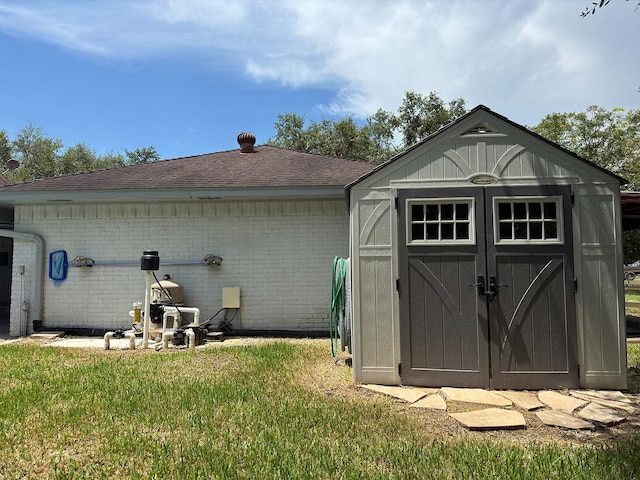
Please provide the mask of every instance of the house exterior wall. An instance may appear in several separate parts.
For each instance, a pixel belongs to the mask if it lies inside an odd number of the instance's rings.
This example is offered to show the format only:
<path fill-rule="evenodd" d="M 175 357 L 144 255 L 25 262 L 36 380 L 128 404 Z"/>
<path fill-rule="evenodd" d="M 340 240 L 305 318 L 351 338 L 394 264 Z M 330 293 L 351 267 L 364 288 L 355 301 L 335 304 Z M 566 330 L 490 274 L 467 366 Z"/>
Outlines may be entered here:
<path fill-rule="evenodd" d="M 574 231 L 574 262 L 578 288 L 576 295 L 577 339 L 581 386 L 599 388 L 626 388 L 626 356 L 619 187 L 615 178 L 487 113 L 480 112 L 458 123 L 441 137 L 437 136 L 391 162 L 370 176 L 353 185 L 350 191 L 351 219 L 351 245 L 354 358 L 354 380 L 359 383 L 401 384 L 398 368 L 400 357 L 399 312 L 395 281 L 398 276 L 397 253 L 397 221 L 394 201 L 398 190 L 404 188 L 417 188 L 471 186 L 469 179 L 478 174 L 490 174 L 496 178 L 496 185 L 519 185 L 570 184 L 575 197 L 575 206 L 571 212 Z M 464 135 L 480 121 L 486 121 L 494 128 L 495 134 Z"/>
<path fill-rule="evenodd" d="M 131 326 L 131 319 L 128 314 L 134 301 L 144 301 L 146 275 L 140 268 L 140 258 L 144 250 L 159 250 L 161 265 L 156 274 L 159 280 L 165 273 L 184 286 L 185 305 L 201 309 L 201 321 L 208 319 L 221 308 L 223 286 L 241 287 L 241 308 L 233 323 L 235 329 L 265 329 L 307 331 L 327 331 L 331 284 L 331 267 L 334 256 L 346 256 L 348 249 L 348 212 L 345 200 L 199 202 L 171 203 L 40 205 L 16 207 L 15 214 L 15 230 L 40 235 L 45 243 L 44 309 L 41 313 L 44 328 L 82 327 L 111 329 Z M 34 319 L 38 312 L 29 312 L 30 318 L 26 320 L 20 304 L 34 295 L 33 271 L 36 260 L 33 245 L 16 239 L 14 246 L 11 319 L 11 335 L 19 335 L 23 327 Z M 47 277 L 49 252 L 65 249 L 70 259 L 80 255 L 94 259 L 96 263 L 92 268 L 69 267 L 67 279 L 56 285 Z M 209 253 L 224 258 L 221 266 L 187 265 L 163 265 L 164 262 L 198 262 Z M 17 265 L 26 265 L 22 276 L 16 269 Z"/>

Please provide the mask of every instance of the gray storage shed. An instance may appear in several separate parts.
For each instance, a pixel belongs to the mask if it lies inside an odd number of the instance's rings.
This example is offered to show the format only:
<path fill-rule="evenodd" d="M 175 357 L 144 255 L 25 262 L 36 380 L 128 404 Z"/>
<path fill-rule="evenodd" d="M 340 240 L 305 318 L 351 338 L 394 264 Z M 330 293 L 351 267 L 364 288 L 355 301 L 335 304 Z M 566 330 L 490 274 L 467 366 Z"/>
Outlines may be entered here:
<path fill-rule="evenodd" d="M 626 388 L 626 358 L 620 192 L 624 180 L 481 105 L 464 116 L 347 186 L 350 197 L 354 378 L 359 383 L 479 387 L 499 389 L 588 388 Z"/>

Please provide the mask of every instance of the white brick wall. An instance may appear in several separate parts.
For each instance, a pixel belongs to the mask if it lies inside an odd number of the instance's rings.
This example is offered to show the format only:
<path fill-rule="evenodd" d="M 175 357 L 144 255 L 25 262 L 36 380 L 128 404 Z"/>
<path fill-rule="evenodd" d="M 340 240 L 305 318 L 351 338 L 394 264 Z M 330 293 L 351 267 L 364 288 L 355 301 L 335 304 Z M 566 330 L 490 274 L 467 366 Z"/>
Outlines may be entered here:
<path fill-rule="evenodd" d="M 132 323 L 128 314 L 134 301 L 143 301 L 146 276 L 139 263 L 143 250 L 158 250 L 161 261 L 158 278 L 167 273 L 184 287 L 186 305 L 201 309 L 201 319 L 205 320 L 221 309 L 222 286 L 241 286 L 241 309 L 234 322 L 234 328 L 251 329 L 328 330 L 332 261 L 336 255 L 346 257 L 348 250 L 348 211 L 344 200 L 320 201 L 220 202 L 205 203 L 107 204 L 23 206 L 16 208 L 16 230 L 41 235 L 45 242 L 45 276 L 48 271 L 48 253 L 61 249 L 67 250 L 70 260 L 79 254 L 96 260 L 94 268 L 69 268 L 67 279 L 58 286 L 45 277 L 43 323 L 48 330 L 67 326 L 108 328 L 127 327 Z M 11 333 L 18 334 L 21 296 L 34 295 L 31 291 L 21 292 L 20 279 L 14 269 L 12 292 Z M 33 265 L 34 248 L 17 240 L 14 244 L 14 265 Z M 185 265 L 163 266 L 161 262 L 182 262 L 200 261 L 208 253 L 224 258 L 222 266 Z M 133 262 L 131 266 L 99 266 L 114 262 Z M 27 281 L 28 291 L 34 283 Z M 25 277 L 33 270 L 27 267 Z"/>

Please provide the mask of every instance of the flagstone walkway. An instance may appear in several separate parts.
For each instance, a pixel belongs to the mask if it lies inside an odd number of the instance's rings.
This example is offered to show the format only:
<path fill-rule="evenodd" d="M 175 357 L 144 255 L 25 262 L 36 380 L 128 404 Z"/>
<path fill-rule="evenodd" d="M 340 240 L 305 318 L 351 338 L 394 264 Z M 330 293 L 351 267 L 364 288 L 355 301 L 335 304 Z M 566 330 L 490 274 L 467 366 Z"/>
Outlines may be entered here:
<path fill-rule="evenodd" d="M 520 411 L 533 411 L 541 422 L 548 426 L 574 430 L 592 430 L 598 427 L 610 427 L 640 414 L 640 405 L 620 391 L 579 390 L 527 392 L 519 391 L 490 391 L 481 389 L 444 387 L 439 389 L 433 388 L 372 385 L 366 383 L 362 388 L 399 399 L 416 408 L 447 410 L 452 403 L 461 402 L 487 407 L 479 408 L 465 412 L 449 413 L 451 417 L 470 430 L 499 430 L 527 428 L 525 416 Z"/>

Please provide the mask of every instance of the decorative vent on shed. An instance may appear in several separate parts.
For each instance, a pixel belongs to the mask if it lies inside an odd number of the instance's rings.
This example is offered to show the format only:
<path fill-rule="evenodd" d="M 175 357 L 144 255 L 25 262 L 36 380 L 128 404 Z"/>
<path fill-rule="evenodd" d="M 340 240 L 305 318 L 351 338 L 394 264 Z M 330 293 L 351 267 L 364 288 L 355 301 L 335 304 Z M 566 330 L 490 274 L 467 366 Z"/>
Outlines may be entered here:
<path fill-rule="evenodd" d="M 472 136 L 483 135 L 503 135 L 486 123 L 480 123 L 463 133 L 462 136 L 469 136 L 474 135 Z"/>

